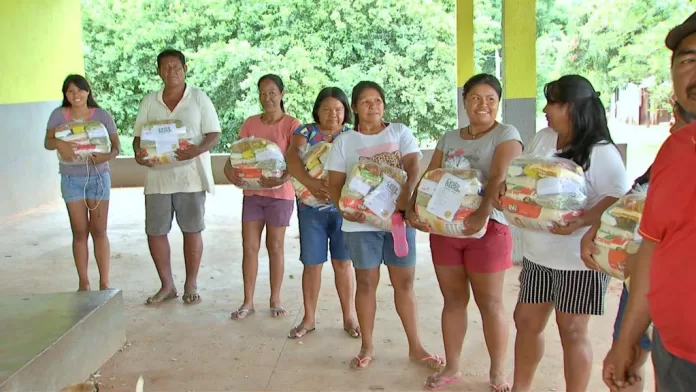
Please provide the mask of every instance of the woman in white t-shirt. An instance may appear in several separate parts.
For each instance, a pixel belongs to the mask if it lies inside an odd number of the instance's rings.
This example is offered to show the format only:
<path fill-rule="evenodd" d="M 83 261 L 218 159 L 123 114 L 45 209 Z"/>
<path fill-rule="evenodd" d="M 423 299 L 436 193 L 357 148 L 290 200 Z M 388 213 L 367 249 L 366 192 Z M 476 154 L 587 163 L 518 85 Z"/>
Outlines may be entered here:
<path fill-rule="evenodd" d="M 416 259 L 415 228 L 406 228 L 406 238 L 408 245 L 408 255 L 401 257 L 396 255 L 394 248 L 394 238 L 391 233 L 366 224 L 364 213 L 350 214 L 342 210 L 344 241 L 356 271 L 356 310 L 362 334 L 362 346 L 360 352 L 350 363 L 351 368 L 360 369 L 368 367 L 373 359 L 373 336 L 376 308 L 376 292 L 379 281 L 381 263 L 387 265 L 394 292 L 395 304 L 408 338 L 410 359 L 432 368 L 438 369 L 445 363 L 440 356 L 428 353 L 423 347 L 419 338 L 416 300 L 413 288 Z M 396 213 L 404 213 L 410 197 L 419 179 L 419 161 L 422 156 L 416 140 L 411 132 L 404 124 L 384 122 L 385 97 L 382 88 L 374 82 L 361 81 L 352 90 L 352 108 L 354 112 L 355 129 L 343 133 L 334 140 L 325 168 L 329 171 L 329 189 L 332 202 L 338 207 L 342 188 L 350 179 L 350 174 L 354 165 L 362 159 L 401 168 L 407 172 L 408 180 L 398 201 Z"/>
<path fill-rule="evenodd" d="M 514 392 L 530 391 L 533 377 L 544 351 L 543 331 L 551 314 L 554 309 L 564 352 L 566 391 L 586 391 L 592 368 L 592 349 L 588 334 L 588 324 L 591 316 L 604 314 L 604 300 L 610 277 L 602 272 L 587 269 L 580 256 L 580 244 L 582 236 L 607 208 L 631 188 L 620 153 L 613 142 L 608 128 L 604 107 L 596 91 L 588 80 L 578 75 L 567 75 L 546 85 L 545 94 L 548 103 L 544 109 L 550 127 L 538 132 L 528 150 L 531 155 L 563 157 L 572 160 L 584 169 L 587 192 L 587 202 L 583 215 L 570 220 L 567 226 L 555 226 L 551 233 L 522 230 L 523 256 L 523 267 L 520 277 L 520 293 L 514 315 L 517 332 L 515 348 Z"/>

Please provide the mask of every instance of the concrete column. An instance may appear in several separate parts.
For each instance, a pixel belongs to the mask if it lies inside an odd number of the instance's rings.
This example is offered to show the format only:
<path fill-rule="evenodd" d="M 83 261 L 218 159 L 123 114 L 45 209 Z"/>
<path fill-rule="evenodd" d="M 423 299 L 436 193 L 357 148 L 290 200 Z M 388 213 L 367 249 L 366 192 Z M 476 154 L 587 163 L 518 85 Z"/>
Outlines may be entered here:
<path fill-rule="evenodd" d="M 536 132 L 536 0 L 502 0 L 503 67 L 502 77 L 503 91 L 503 121 L 516 127 L 520 132 L 525 145 L 529 145 Z M 513 252 L 513 261 L 520 262 L 522 258 L 522 249 L 519 231 L 512 227 L 514 247 Z"/>
<path fill-rule="evenodd" d="M 21 1 L 0 1 L 0 53 L 5 54 L 0 77 L 0 149 L 0 180 L 7 185 L 0 195 L 0 217 L 7 216 L 56 200 L 60 197 L 58 166 L 56 153 L 47 151 L 43 147 L 47 121 L 52 110 L 59 106 L 62 99 L 61 89 L 64 78 L 71 73 L 84 73 L 80 1 L 76 0 L 47 1 L 43 0 L 25 0 Z"/>
<path fill-rule="evenodd" d="M 456 98 L 458 110 L 458 127 L 466 127 L 469 123 L 464 107 L 462 97 L 462 86 L 470 77 L 474 75 L 475 66 L 474 57 L 474 7 L 473 0 L 456 0 L 456 81 L 457 85 L 456 92 L 457 96 Z"/>

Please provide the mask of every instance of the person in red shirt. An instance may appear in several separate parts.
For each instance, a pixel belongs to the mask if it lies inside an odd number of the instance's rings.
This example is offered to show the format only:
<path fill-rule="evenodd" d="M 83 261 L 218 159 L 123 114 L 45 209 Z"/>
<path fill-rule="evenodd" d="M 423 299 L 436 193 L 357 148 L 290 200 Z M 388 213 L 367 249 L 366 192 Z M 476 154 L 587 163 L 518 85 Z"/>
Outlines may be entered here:
<path fill-rule="evenodd" d="M 657 389 L 661 391 L 682 392 L 696 391 L 696 314 L 689 305 L 691 299 L 696 297 L 696 268 L 692 248 L 696 238 L 696 173 L 696 123 L 692 123 L 670 135 L 661 148 L 651 169 L 649 188 L 640 228 L 643 241 L 636 257 L 636 263 L 631 280 L 631 293 L 618 338 L 604 361 L 603 379 L 612 391 L 617 391 L 641 381 L 635 371 L 635 362 L 640 349 L 639 340 L 652 321 L 654 326 L 652 355 Z M 690 122 L 696 112 L 696 12 L 680 25 L 671 30 L 666 39 L 666 46 L 673 51 L 671 71 L 676 102 L 677 118 Z"/>

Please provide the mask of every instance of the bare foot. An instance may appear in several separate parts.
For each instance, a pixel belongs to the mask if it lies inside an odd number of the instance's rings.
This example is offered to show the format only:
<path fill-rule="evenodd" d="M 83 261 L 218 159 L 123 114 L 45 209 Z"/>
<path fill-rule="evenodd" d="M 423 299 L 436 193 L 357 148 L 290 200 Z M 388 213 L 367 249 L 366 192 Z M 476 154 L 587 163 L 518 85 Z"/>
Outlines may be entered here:
<path fill-rule="evenodd" d="M 461 380 L 461 373 L 457 370 L 452 370 L 444 369 L 440 372 L 436 373 L 426 379 L 425 388 L 433 390 L 435 389 L 439 389 L 445 386 L 458 381 Z"/>
<path fill-rule="evenodd" d="M 357 338 L 361 337 L 361 333 L 360 328 L 357 322 L 352 320 L 348 322 L 344 321 L 344 329 L 350 337 L 354 338 L 358 339 Z"/>
<path fill-rule="evenodd" d="M 303 337 L 309 333 L 314 331 L 315 329 L 315 325 L 313 324 L 306 324 L 302 323 L 297 326 L 291 329 L 291 330 L 288 336 L 289 338 L 294 339 L 302 338 Z"/>
<path fill-rule="evenodd" d="M 280 300 L 275 300 L 271 299 L 270 304 L 270 310 L 272 317 L 281 317 L 286 315 L 289 313 L 281 304 Z"/>
<path fill-rule="evenodd" d="M 163 287 L 154 295 L 147 298 L 146 304 L 156 304 L 172 299 L 177 298 L 178 294 L 175 288 L 165 288 Z"/>
<path fill-rule="evenodd" d="M 413 350 L 409 353 L 409 357 L 412 361 L 416 361 L 421 364 L 428 368 L 436 371 L 440 371 L 445 365 L 445 359 L 437 355 L 433 355 L 426 351 L 424 348 L 420 347 L 419 349 Z"/>
<path fill-rule="evenodd" d="M 90 285 L 88 281 L 87 283 L 80 283 L 77 291 L 80 292 L 91 291 Z"/>
<path fill-rule="evenodd" d="M 373 356 L 372 350 L 369 350 L 362 348 L 359 354 L 351 360 L 350 364 L 350 368 L 355 370 L 359 370 L 364 369 L 370 366 L 375 359 L 374 354 Z"/>

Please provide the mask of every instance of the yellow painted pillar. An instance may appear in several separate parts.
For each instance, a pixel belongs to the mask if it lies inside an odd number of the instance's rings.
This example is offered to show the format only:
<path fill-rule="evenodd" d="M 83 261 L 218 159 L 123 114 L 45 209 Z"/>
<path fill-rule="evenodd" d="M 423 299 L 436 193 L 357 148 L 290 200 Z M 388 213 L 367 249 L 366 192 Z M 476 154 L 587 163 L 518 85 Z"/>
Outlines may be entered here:
<path fill-rule="evenodd" d="M 461 128 L 467 125 L 468 121 L 463 105 L 463 101 L 461 96 L 463 84 L 474 74 L 475 65 L 474 58 L 474 7 L 473 0 L 456 0 L 456 71 L 458 118 L 458 124 Z"/>
<path fill-rule="evenodd" d="M 503 0 L 502 7 L 503 81 L 503 104 L 504 122 L 514 125 L 520 132 L 524 142 L 528 144 L 536 132 L 536 11 L 536 0 Z"/>

